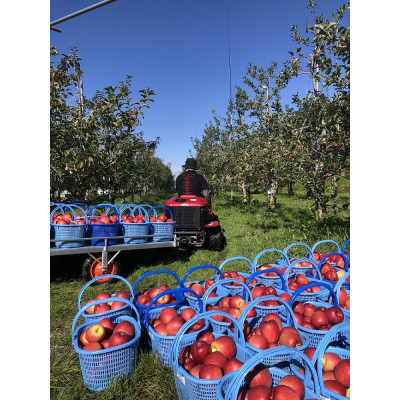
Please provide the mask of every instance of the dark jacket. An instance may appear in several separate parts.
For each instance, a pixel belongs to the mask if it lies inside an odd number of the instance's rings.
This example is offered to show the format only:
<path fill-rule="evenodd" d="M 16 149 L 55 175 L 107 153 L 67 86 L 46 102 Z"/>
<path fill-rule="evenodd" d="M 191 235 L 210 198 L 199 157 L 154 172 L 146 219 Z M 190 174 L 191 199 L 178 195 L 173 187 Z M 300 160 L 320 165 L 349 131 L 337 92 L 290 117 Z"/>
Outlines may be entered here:
<path fill-rule="evenodd" d="M 183 173 L 178 176 L 176 180 L 176 189 L 179 196 L 184 195 L 190 195 L 188 194 L 199 196 L 204 196 L 203 190 L 210 190 L 207 182 L 203 176 L 199 174 L 194 170 L 188 169 Z"/>

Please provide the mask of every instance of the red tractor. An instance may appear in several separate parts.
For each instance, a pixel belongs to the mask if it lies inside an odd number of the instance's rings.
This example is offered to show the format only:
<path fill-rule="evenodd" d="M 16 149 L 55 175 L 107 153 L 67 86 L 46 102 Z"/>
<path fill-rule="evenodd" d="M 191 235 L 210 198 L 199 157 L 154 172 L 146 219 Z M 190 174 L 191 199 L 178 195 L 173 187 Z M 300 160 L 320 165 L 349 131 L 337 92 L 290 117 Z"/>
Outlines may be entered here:
<path fill-rule="evenodd" d="M 217 216 L 213 212 L 209 210 L 207 201 L 202 197 L 191 195 L 183 195 L 170 198 L 164 205 L 172 211 L 175 224 L 175 232 L 179 246 L 196 247 L 206 247 L 211 250 L 221 251 L 224 248 L 226 241 Z"/>

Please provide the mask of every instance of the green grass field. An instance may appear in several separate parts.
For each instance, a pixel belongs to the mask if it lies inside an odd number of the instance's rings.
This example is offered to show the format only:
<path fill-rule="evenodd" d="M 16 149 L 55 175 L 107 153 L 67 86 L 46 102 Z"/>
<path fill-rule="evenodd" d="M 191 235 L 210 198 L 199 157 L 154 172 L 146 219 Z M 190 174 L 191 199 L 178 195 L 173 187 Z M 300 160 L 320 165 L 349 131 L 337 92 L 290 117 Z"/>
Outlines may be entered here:
<path fill-rule="evenodd" d="M 258 253 L 267 248 L 275 248 L 281 250 L 293 242 L 303 242 L 311 247 L 320 240 L 331 239 L 335 241 L 341 246 L 350 235 L 350 222 L 349 195 L 345 180 L 339 180 L 339 196 L 335 201 L 337 207 L 328 209 L 331 215 L 329 219 L 322 221 L 315 219 L 312 200 L 306 199 L 304 190 L 295 186 L 294 196 L 288 196 L 285 190 L 279 194 L 277 207 L 273 212 L 267 209 L 264 198 L 260 195 L 253 195 L 251 204 L 246 206 L 240 203 L 239 195 L 233 202 L 228 197 L 213 199 L 214 212 L 218 215 L 227 240 L 226 248 L 220 253 L 206 250 L 164 249 L 149 251 L 143 250 L 120 253 L 121 269 L 120 274 L 126 278 L 131 285 L 144 273 L 148 271 L 166 269 L 172 271 L 182 278 L 188 269 L 197 265 L 210 264 L 218 266 L 227 258 L 239 256 L 243 256 L 253 260 Z M 78 295 L 85 282 L 81 277 L 81 266 L 84 256 L 51 256 L 50 269 L 50 304 L 50 391 L 52 399 L 137 399 L 146 400 L 177 399 L 172 369 L 164 369 L 148 347 L 143 332 L 138 358 L 138 366 L 130 376 L 113 384 L 106 390 L 99 392 L 91 392 L 85 386 L 82 379 L 78 354 L 74 350 L 71 341 L 71 330 L 72 322 L 77 312 L 77 301 Z M 82 301 L 86 301 L 97 294 L 100 290 L 106 290 L 112 293 L 127 289 L 123 282 L 118 281 L 97 286 L 91 286 L 85 291 Z M 172 276 L 164 274 L 159 274 L 147 278 L 140 283 L 138 290 L 158 286 L 164 283 L 175 286 Z M 214 270 L 203 269 L 190 275 L 189 280 L 196 280 L 208 278 L 214 275 Z M 243 261 L 228 264 L 230 269 L 248 272 L 248 264 Z M 333 246 L 321 245 L 318 251 L 334 251 Z M 299 254 L 301 249 L 293 248 L 293 256 L 304 256 L 304 250 Z M 272 262 L 279 256 L 275 253 L 273 258 L 263 257 L 262 262 Z M 164 201 L 160 198 L 151 200 L 153 205 L 162 205 Z M 83 318 L 78 324 L 83 323 Z"/>

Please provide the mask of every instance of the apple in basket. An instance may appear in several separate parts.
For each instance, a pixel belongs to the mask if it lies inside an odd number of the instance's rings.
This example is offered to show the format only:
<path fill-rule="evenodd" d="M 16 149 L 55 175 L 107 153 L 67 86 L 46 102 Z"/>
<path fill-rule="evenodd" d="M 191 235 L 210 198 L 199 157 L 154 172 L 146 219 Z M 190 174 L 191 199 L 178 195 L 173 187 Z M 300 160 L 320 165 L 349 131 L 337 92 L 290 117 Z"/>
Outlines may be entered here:
<path fill-rule="evenodd" d="M 245 377 L 245 381 L 249 388 L 253 388 L 259 386 L 265 386 L 271 388 L 273 383 L 272 376 L 269 370 L 264 364 L 260 363 L 255 366 Z"/>
<path fill-rule="evenodd" d="M 93 351 L 102 350 L 103 348 L 101 344 L 97 342 L 91 342 L 87 344 L 83 347 L 83 350 L 88 351 Z"/>
<path fill-rule="evenodd" d="M 211 351 L 220 351 L 228 360 L 236 356 L 237 348 L 235 341 L 229 336 L 220 336 L 213 341 L 211 345 Z"/>
<path fill-rule="evenodd" d="M 105 329 L 106 333 L 106 337 L 111 335 L 114 330 L 114 324 L 113 324 L 111 319 L 109 318 L 103 318 L 103 319 L 99 321 L 99 324 L 103 326 Z"/>
<path fill-rule="evenodd" d="M 114 347 L 122 345 L 129 342 L 133 337 L 122 331 L 118 331 L 116 332 L 114 331 L 110 338 L 110 347 Z"/>
<path fill-rule="evenodd" d="M 172 307 L 166 307 L 161 310 L 161 311 L 158 318 L 162 323 L 167 323 L 172 319 L 178 315 L 177 310 Z"/>
<path fill-rule="evenodd" d="M 199 373 L 199 378 L 202 379 L 210 380 L 214 380 L 222 378 L 223 374 L 221 368 L 217 366 L 212 364 L 207 364 L 209 365 L 204 365 L 200 368 Z"/>
<path fill-rule="evenodd" d="M 134 325 L 130 322 L 126 320 L 123 320 L 116 325 L 114 329 L 114 333 L 117 332 L 122 332 L 130 336 L 134 337 L 135 333 L 135 329 Z"/>
<path fill-rule="evenodd" d="M 87 308 L 85 312 L 85 313 L 90 314 L 94 314 L 94 312 L 95 306 L 90 306 L 92 307 Z M 87 301 L 85 305 L 89 304 L 90 303 L 95 301 L 95 299 L 91 299 Z"/>
<path fill-rule="evenodd" d="M 96 342 L 100 343 L 105 337 L 106 335 L 106 331 L 104 326 L 100 324 L 94 324 L 86 330 L 86 334 L 85 336 L 87 341 L 90 342 Z"/>
<path fill-rule="evenodd" d="M 277 386 L 286 386 L 292 388 L 297 394 L 300 399 L 303 400 L 305 396 L 305 386 L 303 380 L 298 377 L 294 375 L 290 374 L 283 377 L 279 382 Z"/>
<path fill-rule="evenodd" d="M 137 302 L 138 304 L 143 306 L 147 306 L 149 305 L 151 300 L 150 297 L 146 294 L 142 294 L 137 297 Z"/>

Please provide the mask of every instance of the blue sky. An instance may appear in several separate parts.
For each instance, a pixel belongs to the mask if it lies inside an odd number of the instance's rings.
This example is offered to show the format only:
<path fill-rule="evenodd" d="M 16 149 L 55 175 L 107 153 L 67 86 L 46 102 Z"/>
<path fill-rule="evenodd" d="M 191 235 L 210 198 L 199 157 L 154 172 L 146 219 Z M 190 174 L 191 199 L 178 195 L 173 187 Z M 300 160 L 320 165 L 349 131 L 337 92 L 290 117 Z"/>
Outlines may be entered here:
<path fill-rule="evenodd" d="M 201 137 L 204 127 L 212 118 L 212 109 L 216 109 L 218 115 L 225 115 L 230 93 L 228 36 L 230 41 L 232 84 L 233 95 L 235 85 L 244 86 L 242 80 L 250 61 L 261 67 L 268 67 L 272 61 L 282 62 L 290 57 L 287 51 L 295 49 L 296 43 L 290 38 L 291 25 L 298 25 L 302 34 L 308 12 L 306 0 L 294 0 L 278 1 L 264 0 L 230 1 L 226 0 L 214 1 L 160 0 L 148 1 L 119 0 L 57 25 L 63 33 L 50 32 L 50 44 L 56 46 L 59 52 L 68 52 L 69 46 L 76 46 L 82 59 L 84 94 L 90 98 L 96 91 L 110 85 L 116 85 L 128 75 L 132 75 L 132 92 L 134 97 L 137 90 L 149 87 L 157 93 L 150 109 L 146 110 L 142 128 L 145 140 L 152 140 L 158 136 L 162 139 L 155 155 L 172 165 L 173 174 L 179 172 L 192 146 L 190 137 Z M 50 20 L 53 21 L 99 2 L 95 0 L 50 0 Z M 304 78 L 289 89 L 287 102 L 294 91 L 305 92 L 312 88 L 310 78 Z M 325 7 L 318 7 L 328 18 L 343 1 L 319 1 Z"/>

